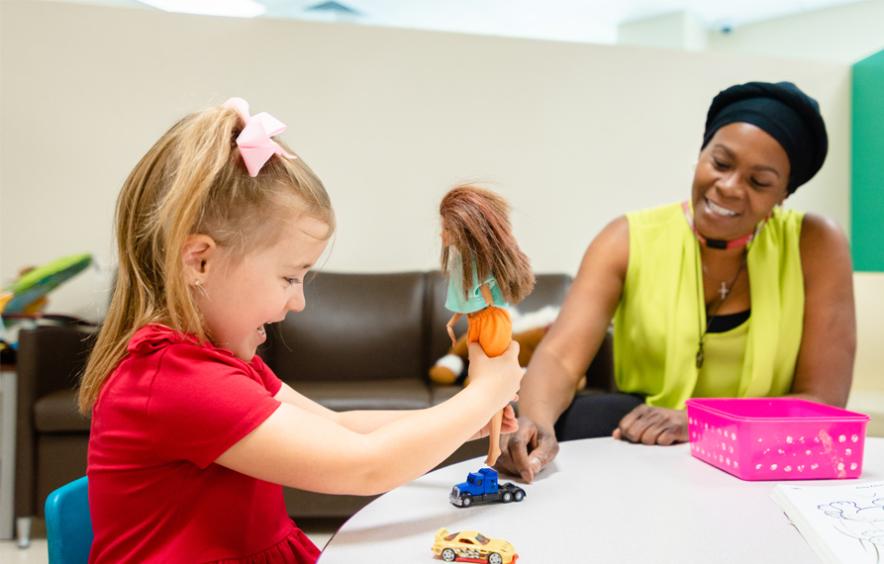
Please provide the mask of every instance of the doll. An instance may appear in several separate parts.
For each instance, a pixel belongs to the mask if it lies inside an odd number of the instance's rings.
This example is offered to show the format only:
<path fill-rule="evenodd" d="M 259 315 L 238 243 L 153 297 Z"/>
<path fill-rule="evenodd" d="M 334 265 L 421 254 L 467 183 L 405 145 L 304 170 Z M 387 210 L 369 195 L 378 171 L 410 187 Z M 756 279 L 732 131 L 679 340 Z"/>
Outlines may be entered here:
<path fill-rule="evenodd" d="M 512 307 L 508 309 L 512 323 L 512 338 L 519 346 L 518 358 L 520 366 L 527 367 L 535 351 L 557 317 L 560 310 L 560 306 L 546 305 L 535 311 L 523 313 L 518 309 Z M 454 346 L 448 349 L 447 354 L 437 359 L 427 372 L 431 382 L 440 386 L 453 385 L 466 385 L 468 381 L 468 354 L 467 333 L 459 336 Z"/>
<path fill-rule="evenodd" d="M 444 196 L 440 205 L 442 236 L 442 270 L 448 274 L 449 284 L 445 307 L 454 313 L 446 326 L 453 347 L 456 342 L 454 326 L 465 314 L 468 322 L 467 342 L 477 342 L 489 357 L 498 356 L 507 350 L 512 339 L 512 323 L 505 305 L 520 303 L 534 288 L 534 277 L 528 258 L 520 249 L 512 233 L 509 218 L 509 206 L 503 198 L 488 190 L 469 185 L 463 185 L 454 188 Z M 487 465 L 492 466 L 500 455 L 499 440 L 502 412 L 492 418 Z"/>

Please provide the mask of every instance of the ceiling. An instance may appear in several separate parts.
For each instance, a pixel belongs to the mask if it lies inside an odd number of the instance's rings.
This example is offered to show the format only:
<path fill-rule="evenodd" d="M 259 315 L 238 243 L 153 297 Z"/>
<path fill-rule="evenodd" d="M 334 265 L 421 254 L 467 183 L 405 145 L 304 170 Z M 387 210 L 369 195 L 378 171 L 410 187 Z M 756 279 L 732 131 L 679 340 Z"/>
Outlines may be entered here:
<path fill-rule="evenodd" d="M 540 3 L 536 0 L 244 0 L 265 7 L 260 17 L 342 21 L 372 25 L 583 42 L 616 43 L 618 26 L 623 23 L 678 12 L 688 12 L 700 25 L 712 30 L 732 30 L 746 24 L 856 2 L 856 0 L 729 0 L 544 0 Z M 181 1 L 200 6 L 217 7 L 220 0 L 63 0 L 69 2 L 134 7 L 155 10 L 149 3 Z"/>

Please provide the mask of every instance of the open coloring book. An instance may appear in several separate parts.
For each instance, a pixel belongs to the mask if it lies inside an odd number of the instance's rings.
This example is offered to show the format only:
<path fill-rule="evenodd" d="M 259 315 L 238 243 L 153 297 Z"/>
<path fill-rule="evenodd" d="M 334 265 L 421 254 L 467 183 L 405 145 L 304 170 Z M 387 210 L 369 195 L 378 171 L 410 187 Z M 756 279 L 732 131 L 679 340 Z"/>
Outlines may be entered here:
<path fill-rule="evenodd" d="M 774 489 L 772 497 L 780 506 L 805 539 L 824 562 L 838 564 L 884 564 L 884 481 L 872 482 L 854 482 L 847 485 L 819 486 L 778 484 Z"/>

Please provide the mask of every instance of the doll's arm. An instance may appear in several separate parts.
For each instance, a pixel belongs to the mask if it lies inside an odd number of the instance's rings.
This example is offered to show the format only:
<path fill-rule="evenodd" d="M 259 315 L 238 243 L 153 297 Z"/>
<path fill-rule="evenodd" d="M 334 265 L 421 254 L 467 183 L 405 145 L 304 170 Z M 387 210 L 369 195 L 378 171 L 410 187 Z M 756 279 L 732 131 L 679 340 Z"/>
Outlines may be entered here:
<path fill-rule="evenodd" d="M 488 283 L 485 283 L 480 286 L 480 292 L 483 297 L 487 307 L 489 307 L 494 305 L 493 297 Z"/>
<path fill-rule="evenodd" d="M 457 341 L 456 336 L 454 332 L 454 325 L 464 316 L 460 313 L 455 313 L 446 324 L 446 328 L 451 341 L 453 347 L 455 346 Z"/>

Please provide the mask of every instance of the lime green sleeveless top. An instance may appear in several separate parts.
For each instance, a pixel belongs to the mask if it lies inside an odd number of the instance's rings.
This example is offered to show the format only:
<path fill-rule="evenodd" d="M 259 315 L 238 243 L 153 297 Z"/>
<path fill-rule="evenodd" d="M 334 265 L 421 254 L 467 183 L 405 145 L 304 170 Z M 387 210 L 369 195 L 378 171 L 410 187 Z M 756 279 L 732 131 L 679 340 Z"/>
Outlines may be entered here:
<path fill-rule="evenodd" d="M 698 371 L 695 362 L 700 333 L 706 327 L 705 302 L 702 283 L 699 244 L 687 222 L 680 204 L 675 204 L 627 214 L 629 229 L 629 253 L 628 268 L 619 306 L 614 317 L 614 367 L 617 386 L 623 392 L 645 394 L 648 405 L 681 409 L 698 387 Z M 802 335 L 804 306 L 803 276 L 799 248 L 803 213 L 776 208 L 749 246 L 747 264 L 750 285 L 751 315 L 745 326 L 745 345 L 739 374 L 728 376 L 736 384 L 730 386 L 735 397 L 782 396 L 790 391 Z M 709 350 L 707 334 L 706 363 L 711 365 L 704 373 L 702 388 L 708 387 L 707 379 L 719 380 L 713 350 Z"/>
<path fill-rule="evenodd" d="M 740 377 L 742 373 L 743 363 L 747 340 L 749 320 L 727 331 L 718 333 L 707 333 L 704 342 L 705 362 L 698 372 L 697 381 L 691 397 L 738 397 Z"/>

